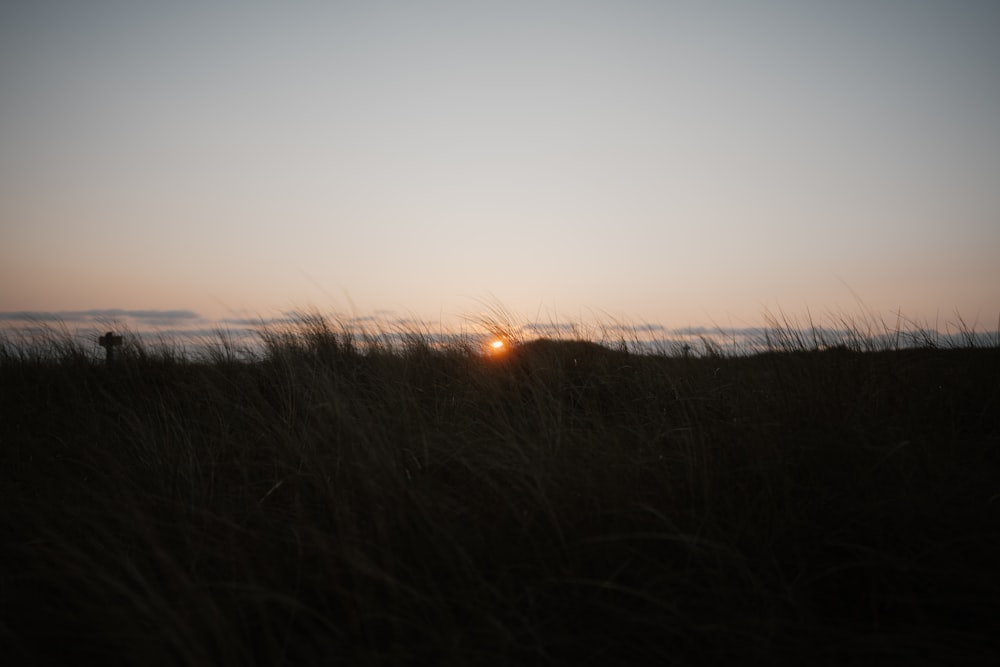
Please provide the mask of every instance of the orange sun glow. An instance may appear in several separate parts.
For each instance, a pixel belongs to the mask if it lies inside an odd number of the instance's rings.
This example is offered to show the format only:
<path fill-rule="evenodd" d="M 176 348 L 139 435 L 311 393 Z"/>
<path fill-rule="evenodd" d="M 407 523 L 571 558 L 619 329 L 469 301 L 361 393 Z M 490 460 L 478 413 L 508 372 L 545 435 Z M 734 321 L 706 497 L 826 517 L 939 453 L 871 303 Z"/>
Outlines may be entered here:
<path fill-rule="evenodd" d="M 487 355 L 493 357 L 505 356 L 507 350 L 507 346 L 504 340 L 496 339 L 488 343 L 487 348 Z"/>

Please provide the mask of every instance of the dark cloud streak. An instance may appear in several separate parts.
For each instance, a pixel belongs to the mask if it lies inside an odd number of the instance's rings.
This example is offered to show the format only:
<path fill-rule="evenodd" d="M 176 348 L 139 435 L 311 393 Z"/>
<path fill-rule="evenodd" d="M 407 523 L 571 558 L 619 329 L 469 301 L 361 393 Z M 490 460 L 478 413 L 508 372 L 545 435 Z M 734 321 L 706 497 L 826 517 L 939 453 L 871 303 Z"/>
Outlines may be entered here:
<path fill-rule="evenodd" d="M 105 320 L 132 319 L 145 323 L 173 323 L 187 321 L 199 321 L 203 319 L 196 313 L 189 310 L 137 310 L 115 309 L 94 309 L 81 311 L 20 311 L 0 312 L 0 320 L 9 321 L 58 322 L 91 322 Z"/>

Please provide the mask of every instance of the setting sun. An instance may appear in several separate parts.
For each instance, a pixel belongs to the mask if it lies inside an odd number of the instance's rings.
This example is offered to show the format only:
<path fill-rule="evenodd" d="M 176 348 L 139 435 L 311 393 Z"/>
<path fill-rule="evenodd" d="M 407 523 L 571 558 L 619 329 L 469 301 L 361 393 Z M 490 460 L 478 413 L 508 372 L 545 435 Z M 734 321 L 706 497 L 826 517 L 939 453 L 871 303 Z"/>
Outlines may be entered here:
<path fill-rule="evenodd" d="M 508 349 L 504 340 L 496 339 L 487 344 L 487 354 L 494 357 L 498 356 L 505 355 Z"/>

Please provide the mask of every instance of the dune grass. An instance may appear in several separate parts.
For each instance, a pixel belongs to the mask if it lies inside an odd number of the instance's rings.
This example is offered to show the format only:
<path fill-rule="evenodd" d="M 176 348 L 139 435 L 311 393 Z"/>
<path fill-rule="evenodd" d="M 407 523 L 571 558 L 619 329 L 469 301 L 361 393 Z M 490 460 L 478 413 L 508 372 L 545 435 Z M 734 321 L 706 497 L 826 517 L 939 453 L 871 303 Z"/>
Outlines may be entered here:
<path fill-rule="evenodd" d="M 285 328 L 264 330 L 261 352 L 248 358 L 223 343 L 201 360 L 127 344 L 119 363 L 107 367 L 67 336 L 0 342 L 0 641 L 7 664 L 79 663 L 164 665 L 389 664 L 807 664 L 971 664 L 995 657 L 1000 598 L 1000 351 L 997 347 L 882 349 L 863 352 L 864 331 L 846 344 L 813 351 L 808 334 L 779 326 L 773 351 L 754 355 L 640 355 L 581 342 L 526 343 L 492 357 L 471 343 L 438 347 L 420 332 L 393 346 L 377 334 L 358 336 L 318 315 Z"/>

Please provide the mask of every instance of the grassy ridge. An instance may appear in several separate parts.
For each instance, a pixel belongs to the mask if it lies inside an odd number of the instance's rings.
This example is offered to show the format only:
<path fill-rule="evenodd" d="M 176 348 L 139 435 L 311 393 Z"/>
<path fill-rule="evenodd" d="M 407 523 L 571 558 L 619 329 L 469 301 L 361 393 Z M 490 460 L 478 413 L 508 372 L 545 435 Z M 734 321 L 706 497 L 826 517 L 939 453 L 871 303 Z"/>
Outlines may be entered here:
<path fill-rule="evenodd" d="M 717 664 L 758 659 L 791 664 L 982 662 L 991 655 L 1000 601 L 1000 349 L 804 350 L 736 357 L 682 358 L 631 355 L 586 344 L 535 343 L 493 359 L 468 346 L 437 350 L 416 334 L 405 349 L 389 350 L 313 320 L 297 330 L 266 334 L 266 353 L 254 361 L 237 361 L 223 351 L 209 362 L 133 350 L 112 368 L 94 363 L 68 343 L 56 361 L 8 344 L 0 344 L 0 516 L 3 520 L 0 643 L 17 664 L 96 658 L 108 664 L 297 664 L 340 659 L 352 664 L 599 664 L 618 663 Z"/>

